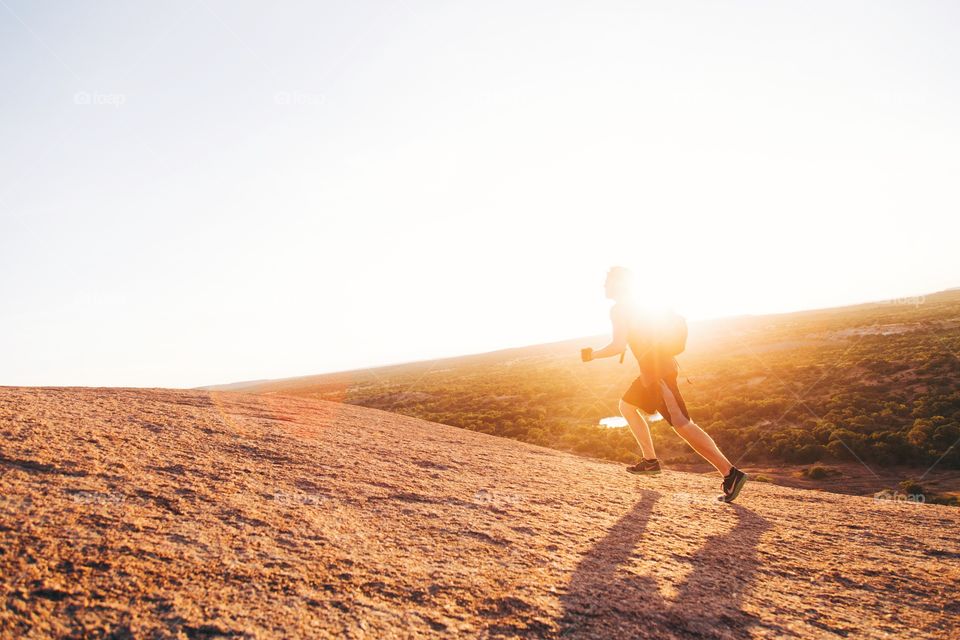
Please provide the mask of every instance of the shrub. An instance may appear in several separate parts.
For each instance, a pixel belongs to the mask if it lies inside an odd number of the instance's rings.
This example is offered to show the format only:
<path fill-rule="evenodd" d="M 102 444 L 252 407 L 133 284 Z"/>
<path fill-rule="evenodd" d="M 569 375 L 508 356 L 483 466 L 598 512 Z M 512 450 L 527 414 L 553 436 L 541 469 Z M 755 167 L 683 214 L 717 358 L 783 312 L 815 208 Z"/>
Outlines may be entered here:
<path fill-rule="evenodd" d="M 838 475 L 838 472 L 823 466 L 815 465 L 802 470 L 802 475 L 812 480 L 820 480 L 825 479 L 831 476 Z"/>
<path fill-rule="evenodd" d="M 826 447 L 818 444 L 806 444 L 784 454 L 786 460 L 802 464 L 811 463 L 821 460 L 826 455 L 827 451 Z"/>
<path fill-rule="evenodd" d="M 899 483 L 899 488 L 905 493 L 909 495 L 923 495 L 926 493 L 923 486 L 916 481 L 911 479 L 907 479 Z"/>

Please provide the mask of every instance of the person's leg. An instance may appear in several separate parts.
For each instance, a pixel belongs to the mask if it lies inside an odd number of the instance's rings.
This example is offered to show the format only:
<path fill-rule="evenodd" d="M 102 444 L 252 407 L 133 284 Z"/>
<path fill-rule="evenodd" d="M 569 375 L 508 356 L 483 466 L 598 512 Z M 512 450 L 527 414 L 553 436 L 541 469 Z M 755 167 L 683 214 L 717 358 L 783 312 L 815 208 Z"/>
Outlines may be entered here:
<path fill-rule="evenodd" d="M 733 466 L 719 449 L 713 439 L 694 422 L 690 420 L 684 425 L 674 427 L 674 431 L 682 438 L 701 456 L 713 465 L 724 477 L 728 475 Z"/>
<path fill-rule="evenodd" d="M 660 413 L 670 422 L 675 432 L 683 439 L 700 455 L 709 462 L 725 477 L 733 467 L 717 446 L 713 439 L 694 422 L 690 419 L 683 399 L 679 391 L 675 378 L 660 381 L 661 399 Z"/>
<path fill-rule="evenodd" d="M 619 409 L 622 415 L 627 421 L 631 431 L 641 449 L 643 458 L 651 460 L 656 459 L 656 454 L 651 435 L 649 425 L 636 406 L 632 405 L 621 399 L 619 403 Z"/>

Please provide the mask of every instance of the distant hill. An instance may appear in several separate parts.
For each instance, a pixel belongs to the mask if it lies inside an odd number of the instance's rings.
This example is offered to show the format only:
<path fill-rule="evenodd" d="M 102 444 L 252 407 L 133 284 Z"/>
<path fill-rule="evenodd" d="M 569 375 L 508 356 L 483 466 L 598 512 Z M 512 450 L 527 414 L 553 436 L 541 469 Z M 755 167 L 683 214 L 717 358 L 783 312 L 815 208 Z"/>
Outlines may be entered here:
<path fill-rule="evenodd" d="M 955 586 L 960 578 L 960 511 L 949 507 L 853 497 L 749 483 L 735 506 L 719 503 L 717 478 L 677 472 L 642 479 L 627 475 L 618 465 L 366 408 L 294 397 L 174 390 L 0 388 L 0 637 L 5 638 L 564 638 L 957 638 L 960 612 Z"/>
<path fill-rule="evenodd" d="M 857 470 L 873 481 L 865 484 L 841 478 L 826 488 L 872 491 L 910 478 L 941 482 L 936 499 L 953 502 L 960 487 L 960 474 L 942 475 L 960 465 L 960 289 L 927 295 L 860 305 L 763 316 L 747 316 L 692 324 L 687 352 L 681 356 L 681 388 L 694 418 L 735 458 L 752 465 L 829 465 Z M 637 372 L 633 359 L 621 366 L 614 359 L 586 364 L 579 362 L 579 347 L 603 345 L 606 335 L 482 354 L 362 370 L 229 386 L 232 390 L 333 400 L 381 409 L 551 447 L 624 462 L 635 459 L 633 440 L 625 430 L 599 430 L 596 425 L 602 417 L 617 415 L 616 401 Z M 654 430 L 659 451 L 674 465 L 695 464 L 696 458 L 660 422 Z"/>

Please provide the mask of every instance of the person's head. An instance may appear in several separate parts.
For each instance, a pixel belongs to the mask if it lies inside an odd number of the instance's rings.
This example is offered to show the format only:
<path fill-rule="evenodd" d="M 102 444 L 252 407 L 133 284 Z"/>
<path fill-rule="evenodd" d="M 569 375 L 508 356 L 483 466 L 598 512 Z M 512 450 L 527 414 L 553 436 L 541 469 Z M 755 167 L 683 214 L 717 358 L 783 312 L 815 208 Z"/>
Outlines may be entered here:
<path fill-rule="evenodd" d="M 633 292 L 633 274 L 629 269 L 619 266 L 615 266 L 610 268 L 607 274 L 605 284 L 605 294 L 607 298 L 618 301 L 631 297 Z"/>

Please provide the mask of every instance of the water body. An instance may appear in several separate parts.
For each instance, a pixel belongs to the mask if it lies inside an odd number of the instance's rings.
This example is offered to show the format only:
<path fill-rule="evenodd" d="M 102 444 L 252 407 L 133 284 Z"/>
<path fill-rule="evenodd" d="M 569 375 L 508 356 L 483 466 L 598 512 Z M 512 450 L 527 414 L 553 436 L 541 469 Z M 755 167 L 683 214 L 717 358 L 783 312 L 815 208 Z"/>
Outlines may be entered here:
<path fill-rule="evenodd" d="M 623 428 L 628 426 L 626 419 L 621 416 L 613 416 L 602 418 L 599 422 L 599 426 L 606 428 Z M 649 422 L 655 422 L 663 419 L 659 413 L 655 413 L 646 417 Z"/>

